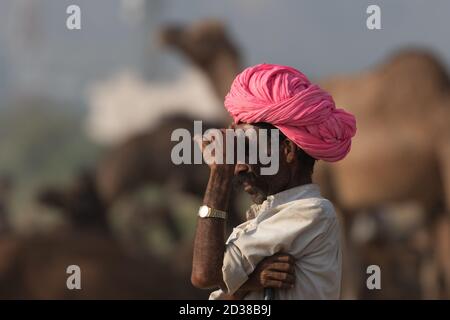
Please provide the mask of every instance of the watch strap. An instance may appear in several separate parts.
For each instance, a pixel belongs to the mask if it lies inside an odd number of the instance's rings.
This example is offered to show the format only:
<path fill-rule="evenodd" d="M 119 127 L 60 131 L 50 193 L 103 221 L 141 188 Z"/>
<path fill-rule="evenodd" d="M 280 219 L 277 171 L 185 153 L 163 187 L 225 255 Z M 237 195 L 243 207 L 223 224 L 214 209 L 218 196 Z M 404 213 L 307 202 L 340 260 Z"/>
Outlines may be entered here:
<path fill-rule="evenodd" d="M 217 210 L 219 209 L 209 208 L 210 209 L 209 212 L 208 217 L 218 218 L 225 219 L 226 219 L 227 213 L 225 211 Z"/>

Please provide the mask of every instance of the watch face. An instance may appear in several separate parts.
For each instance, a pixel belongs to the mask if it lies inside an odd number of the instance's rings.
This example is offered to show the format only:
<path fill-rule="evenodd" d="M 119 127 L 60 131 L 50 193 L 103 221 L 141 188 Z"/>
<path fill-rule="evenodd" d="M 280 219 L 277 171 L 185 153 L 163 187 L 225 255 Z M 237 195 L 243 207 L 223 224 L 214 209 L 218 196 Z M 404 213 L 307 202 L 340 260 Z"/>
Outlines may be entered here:
<path fill-rule="evenodd" d="M 207 217 L 209 210 L 209 208 L 208 207 L 204 205 L 205 206 L 201 206 L 199 210 L 199 216 L 202 217 Z"/>

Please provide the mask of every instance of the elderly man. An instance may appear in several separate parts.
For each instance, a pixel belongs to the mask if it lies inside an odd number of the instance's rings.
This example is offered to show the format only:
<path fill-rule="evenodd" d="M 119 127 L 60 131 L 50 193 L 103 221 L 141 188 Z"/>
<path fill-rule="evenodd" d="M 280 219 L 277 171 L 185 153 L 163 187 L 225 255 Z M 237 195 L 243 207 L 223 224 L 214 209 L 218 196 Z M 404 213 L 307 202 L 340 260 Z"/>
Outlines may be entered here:
<path fill-rule="evenodd" d="M 356 124 L 354 116 L 341 109 L 337 109 L 331 96 L 308 80 L 301 72 L 290 67 L 266 64 L 262 64 L 246 69 L 236 77 L 225 100 L 225 106 L 233 117 L 235 129 L 279 129 L 279 169 L 275 175 L 261 175 L 261 163 L 210 164 L 210 177 L 204 197 L 204 205 L 200 208 L 195 240 L 191 281 L 198 288 L 219 288 L 211 294 L 210 299 L 264 299 L 263 288 L 274 288 L 274 299 L 338 299 L 340 295 L 341 269 L 341 252 L 339 238 L 339 226 L 333 206 L 329 201 L 321 196 L 319 187 L 312 183 L 311 177 L 315 160 L 339 161 L 350 151 L 351 139 L 356 134 Z M 225 220 L 230 195 L 231 183 L 234 177 L 238 178 L 255 203 L 247 212 L 247 221 L 235 228 L 226 242 L 224 238 Z M 212 142 L 204 140 L 204 146 Z"/>

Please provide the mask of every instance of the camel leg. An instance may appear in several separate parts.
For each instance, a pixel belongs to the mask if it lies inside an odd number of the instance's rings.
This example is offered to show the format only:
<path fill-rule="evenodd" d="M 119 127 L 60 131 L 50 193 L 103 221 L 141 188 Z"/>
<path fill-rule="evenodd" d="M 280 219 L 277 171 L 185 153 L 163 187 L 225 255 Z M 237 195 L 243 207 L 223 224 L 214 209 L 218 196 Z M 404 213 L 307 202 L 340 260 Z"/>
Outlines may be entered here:
<path fill-rule="evenodd" d="M 445 298 L 450 299 L 450 162 L 447 160 L 450 159 L 450 139 L 444 139 L 444 142 L 440 144 L 438 148 L 439 162 L 443 186 L 444 190 L 443 194 L 444 194 L 445 213 L 438 223 L 436 235 L 436 247 L 438 258 L 438 263 L 443 275 Z"/>
<path fill-rule="evenodd" d="M 340 214 L 341 227 L 342 259 L 342 272 L 341 295 L 341 299 L 357 299 L 360 285 L 359 284 L 360 280 L 359 275 L 360 273 L 358 269 L 358 259 L 354 245 L 351 238 L 351 231 L 353 224 L 354 213 L 349 211 L 339 210 Z"/>
<path fill-rule="evenodd" d="M 413 238 L 413 248 L 416 254 L 420 256 L 419 267 L 418 272 L 421 295 L 421 299 L 439 299 L 439 275 L 438 269 L 439 269 L 436 257 L 436 248 L 434 244 L 433 226 L 427 226 L 424 228 L 417 231 Z"/>
<path fill-rule="evenodd" d="M 435 233 L 435 247 L 437 258 L 437 262 L 441 277 L 443 281 L 443 287 L 442 298 L 446 299 L 450 299 L 450 218 L 444 215 L 438 222 L 436 226 Z"/>

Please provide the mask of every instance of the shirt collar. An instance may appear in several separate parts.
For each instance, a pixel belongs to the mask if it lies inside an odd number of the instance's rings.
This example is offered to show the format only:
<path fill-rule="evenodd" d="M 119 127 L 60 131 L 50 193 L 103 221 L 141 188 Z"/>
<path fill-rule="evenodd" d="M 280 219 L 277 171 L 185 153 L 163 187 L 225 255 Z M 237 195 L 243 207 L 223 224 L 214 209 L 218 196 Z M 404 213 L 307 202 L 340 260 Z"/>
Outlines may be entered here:
<path fill-rule="evenodd" d="M 260 205 L 255 204 L 251 206 L 247 214 L 247 218 L 250 219 L 258 216 L 259 214 L 268 210 L 292 201 L 316 197 L 321 197 L 320 188 L 317 184 L 312 183 L 294 187 L 280 192 L 276 194 L 268 196 L 266 200 Z"/>

